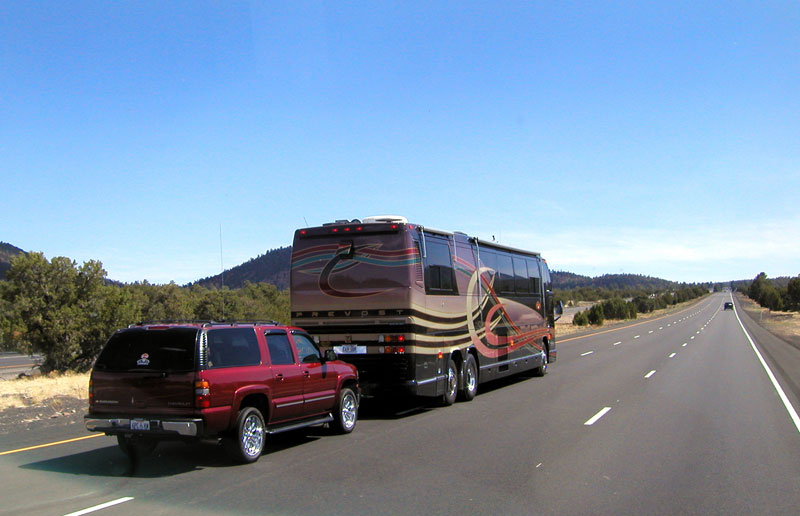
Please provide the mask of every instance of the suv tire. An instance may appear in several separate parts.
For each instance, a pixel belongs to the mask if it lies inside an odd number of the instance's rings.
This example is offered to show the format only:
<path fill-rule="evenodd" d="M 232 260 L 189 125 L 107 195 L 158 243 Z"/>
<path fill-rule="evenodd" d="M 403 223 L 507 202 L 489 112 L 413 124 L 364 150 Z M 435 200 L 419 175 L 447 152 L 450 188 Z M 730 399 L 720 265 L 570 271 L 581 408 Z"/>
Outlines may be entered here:
<path fill-rule="evenodd" d="M 264 419 L 260 411 L 254 407 L 244 407 L 238 414 L 236 426 L 234 430 L 234 435 L 225 439 L 224 444 L 236 461 L 245 464 L 257 461 L 263 450 L 266 435 Z"/>
<path fill-rule="evenodd" d="M 336 407 L 332 424 L 332 428 L 336 433 L 345 434 L 352 432 L 355 427 L 357 422 L 358 406 L 358 398 L 353 390 L 345 387 L 340 392 L 339 402 Z"/>

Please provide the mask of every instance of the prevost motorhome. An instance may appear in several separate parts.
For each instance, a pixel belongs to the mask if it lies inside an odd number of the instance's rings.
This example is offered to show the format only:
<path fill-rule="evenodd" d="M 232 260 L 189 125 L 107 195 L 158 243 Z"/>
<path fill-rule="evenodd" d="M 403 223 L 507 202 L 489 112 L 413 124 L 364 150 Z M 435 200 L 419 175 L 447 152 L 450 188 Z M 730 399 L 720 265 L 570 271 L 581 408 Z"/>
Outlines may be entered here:
<path fill-rule="evenodd" d="M 556 356 L 554 321 L 561 308 L 553 305 L 549 269 L 539 253 L 520 250 L 473 238 L 458 232 L 447 232 L 409 223 L 403 216 L 385 216 L 331 223 L 295 231 L 291 267 L 291 323 L 307 330 L 324 347 L 332 347 L 341 358 L 357 366 L 364 396 L 400 392 L 439 397 L 448 405 L 459 395 L 468 400 L 474 397 L 479 383 L 527 370 L 543 375 Z"/>

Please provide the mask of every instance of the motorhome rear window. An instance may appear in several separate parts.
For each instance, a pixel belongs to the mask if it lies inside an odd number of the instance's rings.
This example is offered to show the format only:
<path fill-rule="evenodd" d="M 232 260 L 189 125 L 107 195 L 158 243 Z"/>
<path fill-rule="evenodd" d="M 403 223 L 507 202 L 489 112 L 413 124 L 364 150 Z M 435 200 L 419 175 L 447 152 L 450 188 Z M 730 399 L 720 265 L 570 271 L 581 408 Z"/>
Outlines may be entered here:
<path fill-rule="evenodd" d="M 104 371 L 159 372 L 185 372 L 194 370 L 197 338 L 198 330 L 193 328 L 141 329 L 136 328 L 117 332 L 109 340 L 95 363 L 95 369 Z"/>

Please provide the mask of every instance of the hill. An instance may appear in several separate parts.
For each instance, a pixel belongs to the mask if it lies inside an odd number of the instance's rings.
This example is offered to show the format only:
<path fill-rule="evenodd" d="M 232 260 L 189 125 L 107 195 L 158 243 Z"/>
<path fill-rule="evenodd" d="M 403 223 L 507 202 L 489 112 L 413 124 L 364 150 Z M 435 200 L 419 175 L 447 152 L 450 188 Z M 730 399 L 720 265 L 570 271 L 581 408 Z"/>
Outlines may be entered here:
<path fill-rule="evenodd" d="M 274 285 L 281 290 L 289 289 L 289 275 L 291 256 L 291 246 L 271 250 L 266 253 L 225 271 L 224 276 L 224 285 L 232 289 L 242 287 L 246 281 L 253 283 L 267 282 Z M 222 273 L 196 281 L 194 284 L 210 288 L 219 288 L 222 283 Z"/>
<path fill-rule="evenodd" d="M 4 242 L 0 242 L 0 280 L 4 280 L 6 273 L 10 268 L 11 259 L 20 254 L 26 254 L 23 250 Z"/>
<path fill-rule="evenodd" d="M 583 276 L 568 272 L 560 271 L 554 271 L 551 273 L 554 289 L 559 290 L 566 290 L 574 288 L 602 288 L 610 290 L 620 290 L 643 289 L 651 291 L 664 290 L 678 287 L 680 284 L 676 282 L 648 276 L 632 274 L 608 274 L 592 278 L 587 276 Z"/>

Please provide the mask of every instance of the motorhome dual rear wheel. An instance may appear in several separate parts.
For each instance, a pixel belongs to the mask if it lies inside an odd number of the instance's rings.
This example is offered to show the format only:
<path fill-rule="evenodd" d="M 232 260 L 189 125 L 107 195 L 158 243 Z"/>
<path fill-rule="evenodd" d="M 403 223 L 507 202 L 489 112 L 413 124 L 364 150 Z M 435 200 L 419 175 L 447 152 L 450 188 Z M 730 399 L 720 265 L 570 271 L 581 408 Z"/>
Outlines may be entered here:
<path fill-rule="evenodd" d="M 445 392 L 442 398 L 442 404 L 446 406 L 452 405 L 456 400 L 458 389 L 458 370 L 454 361 L 451 357 L 448 361 L 445 383 Z"/>
<path fill-rule="evenodd" d="M 463 387 L 460 393 L 463 400 L 470 401 L 476 396 L 478 383 L 478 372 L 476 360 L 472 354 L 468 354 L 466 359 L 462 367 L 462 385 Z"/>

